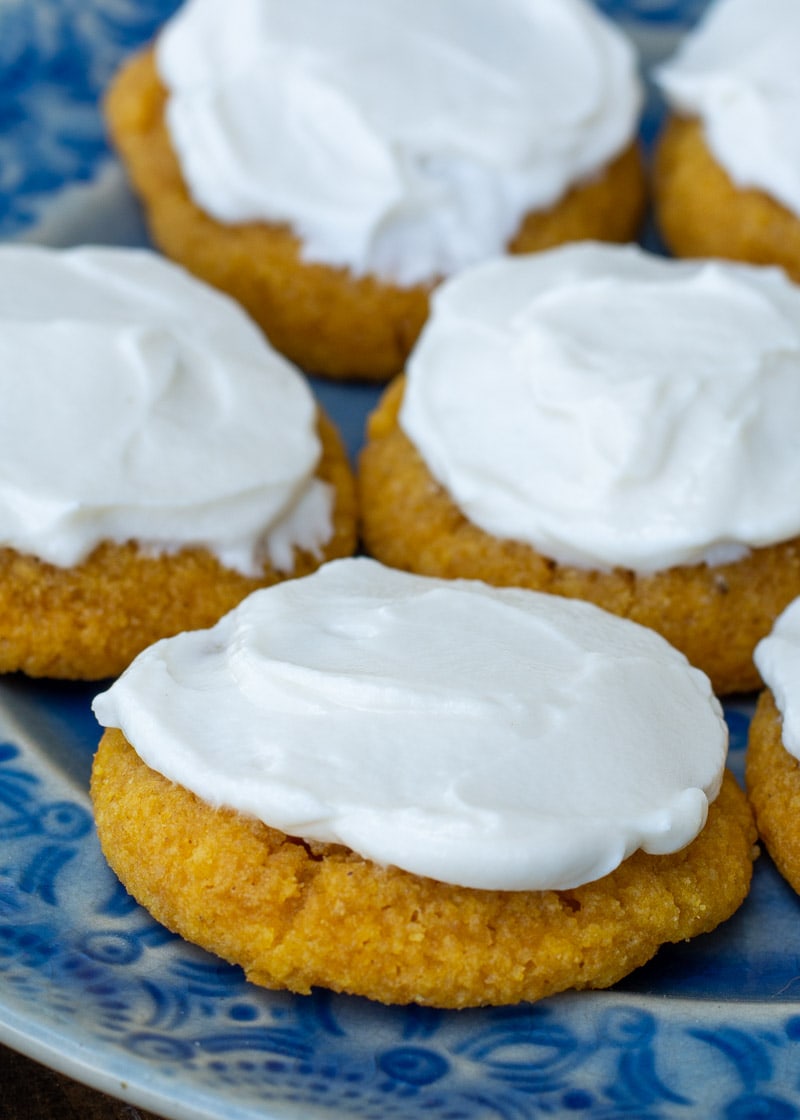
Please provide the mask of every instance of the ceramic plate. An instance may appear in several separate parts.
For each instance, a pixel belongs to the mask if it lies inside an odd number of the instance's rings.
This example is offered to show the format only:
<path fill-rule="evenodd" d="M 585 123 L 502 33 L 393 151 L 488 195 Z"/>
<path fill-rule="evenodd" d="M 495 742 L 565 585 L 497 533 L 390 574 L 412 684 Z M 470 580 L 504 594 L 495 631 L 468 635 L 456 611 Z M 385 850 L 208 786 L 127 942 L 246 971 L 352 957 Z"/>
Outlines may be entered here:
<path fill-rule="evenodd" d="M 402 1120 L 525 1120 L 532 1117 L 572 1117 L 596 1120 L 724 1117 L 728 1120 L 789 1120 L 800 1115 L 800 903 L 764 856 L 757 864 L 752 895 L 734 918 L 712 935 L 662 950 L 655 961 L 610 992 L 567 995 L 533 1005 L 455 1013 L 411 1008 L 394 1009 L 321 992 L 309 998 L 269 993 L 247 985 L 240 972 L 174 938 L 131 901 L 108 870 L 96 844 L 87 792 L 89 768 L 99 732 L 89 709 L 96 687 L 12 678 L 0 682 L 0 1040 L 88 1083 L 174 1120 Z M 0 0 L 0 236 L 62 245 L 87 241 L 141 243 L 145 238 L 138 211 L 106 146 L 96 101 L 121 57 L 150 36 L 176 4 L 142 0 Z M 702 2 L 608 0 L 603 6 L 635 34 L 647 62 L 668 52 L 704 7 Z M 375 389 L 316 384 L 316 389 L 355 453 Z M 746 698 L 725 708 L 732 734 L 731 763 L 739 775 L 752 702 Z M 659 105 L 651 99 L 644 126 L 646 139 L 654 129 Z"/>

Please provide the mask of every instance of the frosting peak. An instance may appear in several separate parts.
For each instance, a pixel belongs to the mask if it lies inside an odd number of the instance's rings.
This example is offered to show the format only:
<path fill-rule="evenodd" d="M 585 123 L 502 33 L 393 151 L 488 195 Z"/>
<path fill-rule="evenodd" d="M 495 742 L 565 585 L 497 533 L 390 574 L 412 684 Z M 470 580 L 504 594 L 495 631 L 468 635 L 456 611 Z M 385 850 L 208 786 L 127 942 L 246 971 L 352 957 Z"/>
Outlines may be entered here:
<path fill-rule="evenodd" d="M 253 594 L 210 631 L 187 633 L 150 647 L 93 706 L 101 724 L 120 728 L 146 763 L 214 805 L 226 805 L 304 839 L 344 844 L 370 859 L 451 883 L 486 889 L 565 889 L 603 876 L 639 847 L 656 854 L 675 851 L 691 841 L 705 822 L 708 802 L 718 793 L 727 747 L 726 727 L 706 677 L 655 633 L 581 602 L 467 581 L 444 581 L 402 573 L 363 559 L 328 563 L 313 575 Z"/>
<path fill-rule="evenodd" d="M 157 45 L 158 68 L 168 91 L 167 124 L 190 191 L 201 207 L 221 222 L 288 222 L 302 240 L 306 258 L 408 285 L 432 279 L 499 252 L 514 235 L 526 211 L 550 207 L 575 182 L 602 169 L 634 136 L 641 98 L 633 51 L 615 27 L 583 0 L 463 0 L 385 0 L 379 5 L 347 0 L 332 5 L 323 0 L 231 0 L 221 21 L 216 0 L 189 0 L 163 31 Z"/>

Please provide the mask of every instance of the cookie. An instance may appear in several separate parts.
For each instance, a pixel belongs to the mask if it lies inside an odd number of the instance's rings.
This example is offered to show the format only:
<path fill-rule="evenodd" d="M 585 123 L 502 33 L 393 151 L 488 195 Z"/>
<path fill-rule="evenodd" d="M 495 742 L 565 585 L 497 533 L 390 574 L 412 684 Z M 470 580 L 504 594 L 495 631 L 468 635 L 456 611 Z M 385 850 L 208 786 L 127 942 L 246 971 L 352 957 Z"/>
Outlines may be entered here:
<path fill-rule="evenodd" d="M 356 525 L 353 475 L 336 428 L 318 408 L 302 376 L 274 352 L 236 304 L 148 251 L 108 249 L 51 250 L 7 246 L 0 253 L 0 284 L 4 289 L 0 342 L 4 406 L 0 468 L 0 671 L 92 680 L 119 673 L 139 651 L 161 636 L 212 623 L 255 588 L 309 572 L 327 559 L 350 554 L 355 548 Z"/>
<path fill-rule="evenodd" d="M 797 810 L 800 805 L 800 786 L 798 722 L 798 657 L 800 653 L 800 607 L 795 600 L 777 619 L 771 632 L 757 647 L 756 660 L 767 686 L 761 694 L 750 726 L 746 762 L 746 785 L 760 835 L 780 872 L 796 891 L 800 891 L 800 831 L 797 826 Z"/>
<path fill-rule="evenodd" d="M 659 631 L 709 675 L 718 693 L 750 690 L 761 682 L 751 654 L 783 608 L 800 592 L 800 526 L 787 499 L 800 463 L 789 427 L 800 368 L 800 293 L 777 272 L 732 265 L 663 261 L 636 250 L 584 245 L 478 267 L 441 287 L 428 327 L 410 361 L 408 376 L 390 385 L 370 420 L 358 472 L 362 539 L 369 554 L 389 565 L 430 575 L 472 578 L 581 598 Z M 780 334 L 787 365 L 773 368 L 772 349 Z"/>
<path fill-rule="evenodd" d="M 800 44 L 800 10 L 792 0 L 720 0 L 710 5 L 697 27 L 689 33 L 673 57 L 654 72 L 671 112 L 658 145 L 654 173 L 654 199 L 658 226 L 671 252 L 681 256 L 712 256 L 781 266 L 796 280 L 800 280 L 800 147 L 795 124 L 800 107 L 796 60 Z"/>
<path fill-rule="evenodd" d="M 254 983 L 306 993 L 317 985 L 386 1002 L 461 1007 L 536 999 L 568 988 L 607 987 L 652 956 L 661 944 L 708 932 L 735 910 L 748 892 L 756 835 L 745 797 L 724 767 L 728 734 L 707 680 L 656 634 L 581 603 L 468 581 L 432 580 L 396 572 L 362 559 L 328 564 L 313 575 L 254 594 L 209 632 L 182 635 L 151 648 L 93 706 L 105 731 L 93 766 L 92 794 L 102 851 L 129 891 L 171 930 L 241 966 Z"/>
<path fill-rule="evenodd" d="M 762 190 L 737 186 L 709 151 L 701 123 L 696 119 L 674 117 L 667 125 L 659 140 L 655 157 L 653 187 L 657 224 L 667 246 L 674 255 L 684 257 L 718 257 L 765 265 L 781 266 L 795 281 L 800 282 L 800 217 Z"/>
<path fill-rule="evenodd" d="M 323 451 L 317 471 L 319 480 L 331 486 L 337 495 L 331 535 L 319 553 L 296 549 L 288 572 L 265 563 L 257 576 L 248 576 L 224 565 L 206 548 L 184 548 L 173 554 L 153 556 L 134 543 L 101 543 L 81 562 L 64 568 L 12 549 L 0 549 L 0 672 L 21 671 L 29 676 L 91 680 L 119 674 L 141 650 L 163 636 L 212 624 L 253 590 L 313 571 L 323 561 L 353 554 L 356 540 L 356 508 L 352 475 L 342 443 L 332 423 L 321 413 L 318 427 Z"/>
<path fill-rule="evenodd" d="M 782 719 L 771 692 L 767 689 L 761 693 L 750 727 L 746 760 L 746 777 L 748 797 L 754 812 L 759 834 L 780 872 L 795 890 L 800 892 L 800 836 L 797 825 L 800 802 L 800 763 L 784 746 L 782 739 Z"/>
<path fill-rule="evenodd" d="M 749 889 L 754 830 L 744 797 L 732 777 L 727 779 L 704 832 L 689 848 L 674 856 L 637 855 L 599 882 L 564 892 L 479 892 L 448 886 L 370 863 L 341 847 L 308 845 L 240 814 L 214 809 L 144 765 L 119 732 L 106 732 L 94 769 L 92 793 L 104 850 L 112 866 L 138 900 L 164 925 L 245 969 L 249 980 L 266 987 L 306 993 L 318 985 L 387 1002 L 457 1007 L 535 1000 L 569 988 L 607 988 L 652 957 L 660 946 L 710 931 L 737 907 Z"/>
<path fill-rule="evenodd" d="M 613 27 L 582 2 L 495 6 L 492 19 L 492 50 L 487 49 L 481 6 L 447 5 L 436 13 L 395 0 L 377 17 L 365 19 L 362 5 L 327 6 L 304 0 L 304 28 L 287 9 L 228 9 L 221 33 L 218 7 L 195 2 L 185 6 L 151 50 L 130 60 L 113 80 L 106 103 L 110 132 L 144 207 L 152 237 L 163 251 L 241 302 L 279 350 L 309 373 L 383 381 L 399 371 L 427 315 L 431 287 L 464 264 L 502 251 L 529 252 L 574 238 L 630 239 L 641 223 L 646 185 L 635 137 L 640 94 L 633 53 Z M 377 73 L 368 60 L 380 55 L 392 62 Z M 583 98 L 594 107 L 589 128 Z M 591 74 L 583 61 L 586 51 L 594 58 Z M 519 42 L 528 44 L 524 66 Z"/>

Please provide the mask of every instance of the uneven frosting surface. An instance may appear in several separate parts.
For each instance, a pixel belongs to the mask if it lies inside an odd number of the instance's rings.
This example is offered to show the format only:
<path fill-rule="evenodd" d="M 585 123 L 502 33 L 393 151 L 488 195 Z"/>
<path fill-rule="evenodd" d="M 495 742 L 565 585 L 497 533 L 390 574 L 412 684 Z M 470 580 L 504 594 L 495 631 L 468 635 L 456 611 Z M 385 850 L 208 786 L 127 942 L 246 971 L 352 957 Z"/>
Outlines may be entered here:
<path fill-rule="evenodd" d="M 329 563 L 312 575 L 252 595 L 211 630 L 180 635 L 150 647 L 93 706 L 100 723 L 121 729 L 145 763 L 215 805 L 227 805 L 303 839 L 343 843 L 369 859 L 463 886 L 504 889 L 568 888 L 603 876 L 639 847 L 658 855 L 680 849 L 695 837 L 720 786 L 728 735 L 707 678 L 655 633 L 581 602 L 467 581 L 446 581 L 411 575 L 358 559 Z"/>
<path fill-rule="evenodd" d="M 800 4 L 795 0 L 717 0 L 697 29 L 687 37 L 674 58 L 657 70 L 657 79 L 673 108 L 683 114 L 701 117 L 710 150 L 738 187 L 762 189 L 800 217 L 800 73 Z"/>
<path fill-rule="evenodd" d="M 619 566 L 645 572 L 705 561 L 712 563 L 736 559 L 749 548 L 789 539 L 800 533 L 800 505 L 787 496 L 800 492 L 800 440 L 796 437 L 800 404 L 800 292 L 780 271 L 723 263 L 676 262 L 648 255 L 638 249 L 587 244 L 486 263 L 450 280 L 433 294 L 432 314 L 411 357 L 400 423 L 434 475 L 469 519 L 495 536 L 526 542 L 556 561 L 599 570 Z"/>
<path fill-rule="evenodd" d="M 791 754 L 800 760 L 800 599 L 793 601 L 777 619 L 769 636 L 763 639 L 756 648 L 754 656 L 755 663 L 765 683 L 772 692 L 777 706 L 783 717 L 782 740 L 785 747 Z"/>
<path fill-rule="evenodd" d="M 100 541 L 137 541 L 142 547 L 164 552 L 187 545 L 205 546 L 229 567 L 257 575 L 268 557 L 278 568 L 291 568 L 293 544 L 315 550 L 330 537 L 332 496 L 327 486 L 313 478 L 320 454 L 314 401 L 302 377 L 270 348 L 259 331 L 233 302 L 147 251 L 94 248 L 64 251 L 6 246 L 0 252 L 0 544 L 64 567 L 82 561 Z"/>
<path fill-rule="evenodd" d="M 528 210 L 548 208 L 576 181 L 603 168 L 634 136 L 641 99 L 633 51 L 614 26 L 583 0 L 443 0 L 383 0 L 379 5 L 356 0 L 229 0 L 222 12 L 216 0 L 188 0 L 157 41 L 157 65 L 169 93 L 166 120 L 185 178 L 196 203 L 221 222 L 288 222 L 302 239 L 305 258 L 408 285 L 451 272 L 503 250 Z"/>

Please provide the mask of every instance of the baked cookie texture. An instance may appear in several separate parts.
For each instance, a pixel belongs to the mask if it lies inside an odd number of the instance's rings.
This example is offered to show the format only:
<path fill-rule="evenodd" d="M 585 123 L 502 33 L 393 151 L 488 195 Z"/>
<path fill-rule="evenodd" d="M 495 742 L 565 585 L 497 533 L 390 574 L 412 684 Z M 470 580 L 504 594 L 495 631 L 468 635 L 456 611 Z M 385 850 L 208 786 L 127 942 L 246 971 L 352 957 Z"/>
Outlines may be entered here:
<path fill-rule="evenodd" d="M 750 727 L 746 760 L 746 786 L 760 836 L 779 870 L 795 891 L 800 892 L 800 763 L 782 744 L 782 718 L 770 689 L 765 689 L 760 695 Z"/>
<path fill-rule="evenodd" d="M 800 283 L 800 218 L 761 190 L 738 188 L 713 156 L 706 143 L 701 122 L 696 119 L 675 116 L 669 121 L 658 143 L 654 165 L 653 196 L 658 227 L 671 253 L 683 257 L 721 257 L 757 264 L 782 266 L 793 280 Z"/>
<path fill-rule="evenodd" d="M 401 376 L 388 387 L 368 424 L 367 441 L 360 458 L 358 481 L 362 539 L 369 554 L 391 567 L 447 578 L 475 578 L 497 586 L 517 586 L 585 600 L 658 631 L 709 676 L 718 695 L 759 688 L 761 680 L 752 658 L 756 643 L 768 634 L 776 617 L 800 592 L 800 538 L 755 550 L 737 562 L 712 567 L 702 564 L 643 574 L 624 569 L 603 572 L 560 565 L 524 543 L 494 537 L 470 522 L 429 472 L 427 466 L 397 422 L 404 382 Z"/>
<path fill-rule="evenodd" d="M 140 551 L 135 542 L 121 544 L 101 543 L 82 564 L 64 569 L 8 548 L 0 549 L 0 672 L 22 671 L 31 676 L 91 680 L 119 674 L 141 650 L 158 639 L 186 630 L 210 626 L 254 589 L 311 572 L 324 561 L 352 554 L 356 543 L 355 483 L 343 446 L 333 424 L 320 413 L 318 427 L 323 450 L 316 475 L 334 487 L 333 534 L 318 557 L 296 549 L 294 570 L 288 574 L 266 566 L 262 576 L 253 579 L 223 566 L 209 551 L 197 547 L 155 557 Z"/>
<path fill-rule="evenodd" d="M 308 372 L 334 377 L 385 380 L 400 370 L 428 314 L 428 296 L 433 284 L 399 287 L 369 277 L 355 278 L 347 270 L 301 261 L 301 245 L 287 226 L 262 223 L 224 225 L 207 216 L 190 198 L 164 122 L 166 92 L 158 76 L 152 49 L 134 56 L 117 75 L 106 98 L 106 113 L 112 140 L 143 203 L 153 239 L 160 249 L 200 277 L 236 298 L 265 331 L 273 346 Z M 594 239 L 625 241 L 634 238 L 643 218 L 646 190 L 643 166 L 637 146 L 631 146 L 613 161 L 602 174 L 575 187 L 552 209 L 529 215 L 508 248 L 514 253 L 546 249 L 569 240 Z"/>
<path fill-rule="evenodd" d="M 568 988 L 605 988 L 652 957 L 660 945 L 709 931 L 735 911 L 749 890 L 756 833 L 745 797 L 729 773 L 699 837 L 681 852 L 663 857 L 638 852 L 600 881 L 570 891 L 508 892 L 459 888 L 372 863 L 341 846 L 305 843 L 231 810 L 215 809 L 145 765 L 118 729 L 104 733 L 94 764 L 91 789 L 100 839 L 106 858 L 133 896 L 170 929 L 244 968 L 249 980 L 266 987 L 307 993 L 317 985 L 390 1003 L 418 1003 L 452 1008 L 533 1000 Z"/>

